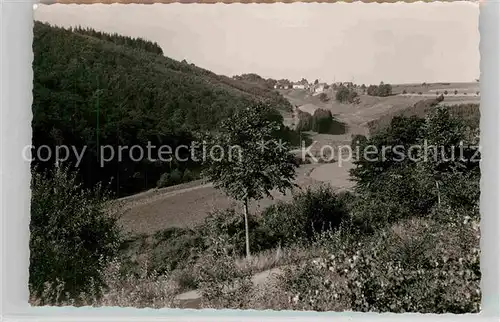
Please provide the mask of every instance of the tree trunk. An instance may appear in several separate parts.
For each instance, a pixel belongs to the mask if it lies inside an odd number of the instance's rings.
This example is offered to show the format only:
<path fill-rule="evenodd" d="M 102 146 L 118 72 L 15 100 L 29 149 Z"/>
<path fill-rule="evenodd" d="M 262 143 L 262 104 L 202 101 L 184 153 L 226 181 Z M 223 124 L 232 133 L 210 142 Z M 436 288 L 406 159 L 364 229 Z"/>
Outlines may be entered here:
<path fill-rule="evenodd" d="M 246 255 L 247 259 L 251 257 L 250 253 L 249 236 L 248 216 L 248 199 L 245 199 L 244 204 L 244 211 L 245 229 L 245 235 L 246 251 Z"/>
<path fill-rule="evenodd" d="M 441 202 L 440 193 L 439 184 L 437 180 L 436 183 L 437 192 L 438 202 L 438 209 L 440 208 Z"/>

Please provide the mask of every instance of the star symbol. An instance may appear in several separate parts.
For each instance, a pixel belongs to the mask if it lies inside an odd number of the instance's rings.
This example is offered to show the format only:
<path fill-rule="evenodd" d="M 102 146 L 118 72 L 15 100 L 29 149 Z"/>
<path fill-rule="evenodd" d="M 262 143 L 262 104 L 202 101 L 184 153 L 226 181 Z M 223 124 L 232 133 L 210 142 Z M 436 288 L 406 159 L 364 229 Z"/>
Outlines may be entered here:
<path fill-rule="evenodd" d="M 276 149 L 280 152 L 285 151 L 287 150 L 286 143 L 281 139 L 278 140 L 280 141 L 276 143 Z"/>
<path fill-rule="evenodd" d="M 261 140 L 261 141 L 257 143 L 258 150 L 259 148 L 261 152 L 262 153 L 266 150 L 268 142 L 267 142 L 263 140 Z"/>

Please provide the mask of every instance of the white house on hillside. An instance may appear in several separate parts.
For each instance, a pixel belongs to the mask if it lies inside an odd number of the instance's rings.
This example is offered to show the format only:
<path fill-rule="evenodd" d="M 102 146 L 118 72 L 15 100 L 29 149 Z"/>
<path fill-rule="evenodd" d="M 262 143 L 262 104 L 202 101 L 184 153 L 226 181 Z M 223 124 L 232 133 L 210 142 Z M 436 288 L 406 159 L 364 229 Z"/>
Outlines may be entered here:
<path fill-rule="evenodd" d="M 320 84 L 313 85 L 310 87 L 310 91 L 313 95 L 320 94 L 320 93 L 325 92 L 324 91 L 326 87 L 326 83 L 318 83 Z"/>
<path fill-rule="evenodd" d="M 325 89 L 325 84 L 323 83 L 319 83 L 321 84 L 317 84 L 314 89 L 315 94 L 316 93 L 320 93 L 324 91 Z"/>
<path fill-rule="evenodd" d="M 304 89 L 306 88 L 304 84 L 298 83 L 294 83 L 293 86 L 294 89 Z"/>
<path fill-rule="evenodd" d="M 275 89 L 288 89 L 290 84 L 286 82 L 282 81 L 278 81 L 274 86 Z"/>

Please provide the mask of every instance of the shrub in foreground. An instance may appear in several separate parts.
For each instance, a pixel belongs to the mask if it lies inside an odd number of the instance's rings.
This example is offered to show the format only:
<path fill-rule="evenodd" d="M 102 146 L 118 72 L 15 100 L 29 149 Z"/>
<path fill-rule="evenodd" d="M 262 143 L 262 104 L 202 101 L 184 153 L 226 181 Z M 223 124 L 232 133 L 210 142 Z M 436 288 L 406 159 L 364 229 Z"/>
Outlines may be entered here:
<path fill-rule="evenodd" d="M 75 173 L 69 172 L 67 168 L 56 168 L 55 170 L 42 174 L 32 171 L 32 186 L 30 256 L 30 273 L 29 280 L 31 293 L 39 296 L 43 293 L 42 302 L 48 304 L 73 298 L 83 292 L 95 292 L 103 283 L 101 271 L 105 266 L 107 261 L 116 255 L 120 239 L 119 231 L 116 219 L 106 212 L 106 196 L 99 187 L 91 190 L 81 188 L 77 181 Z M 54 289 L 49 293 L 47 289 L 48 285 L 57 286 L 58 290 Z"/>
<path fill-rule="evenodd" d="M 278 240 L 283 245 L 289 245 L 297 242 L 301 240 L 311 240 L 315 234 L 326 230 L 335 229 L 340 226 L 341 223 L 349 217 L 344 199 L 338 197 L 331 187 L 322 186 L 317 189 L 310 188 L 296 195 L 291 203 L 279 203 L 266 209 L 262 215 L 262 221 L 263 225 L 270 233 L 273 238 Z"/>
<path fill-rule="evenodd" d="M 124 273 L 122 265 L 119 261 L 113 260 L 102 270 L 102 279 L 105 283 L 99 286 L 92 292 L 81 293 L 77 296 L 69 299 L 64 298 L 63 285 L 58 283 L 53 286 L 48 283 L 42 293 L 37 295 L 32 294 L 30 298 L 30 304 L 37 306 L 47 304 L 46 299 L 48 295 L 55 294 L 60 300 L 56 302 L 50 303 L 51 305 L 70 306 L 94 306 L 98 307 L 105 306 L 129 307 L 140 308 L 170 308 L 175 306 L 175 296 L 178 292 L 179 288 L 169 275 L 160 275 L 150 269 L 145 265 L 141 267 L 139 275 Z"/>
<path fill-rule="evenodd" d="M 212 236 L 212 246 L 195 268 L 198 273 L 198 283 L 202 296 L 202 306 L 205 308 L 223 309 L 230 308 L 240 309 L 245 307 L 248 294 L 252 289 L 251 273 L 236 266 L 234 258 L 228 251 L 227 246 L 227 235 Z"/>
<path fill-rule="evenodd" d="M 150 260 L 152 268 L 162 273 L 172 271 L 179 268 L 184 268 L 194 261 L 202 250 L 202 239 L 199 232 L 192 230 L 173 227 L 159 232 L 155 234 L 150 255 Z"/>
<path fill-rule="evenodd" d="M 288 294 L 290 308 L 301 310 L 334 311 L 388 312 L 403 313 L 408 312 L 431 313 L 477 313 L 480 309 L 480 299 L 479 236 L 478 223 L 473 221 L 449 224 L 445 227 L 428 221 L 411 220 L 395 226 L 374 238 L 331 250 L 329 255 L 305 264 L 288 269 L 280 279 L 280 288 Z M 468 243 L 459 243 L 462 238 L 467 238 Z"/>
<path fill-rule="evenodd" d="M 211 213 L 205 220 L 203 224 L 196 228 L 201 233 L 204 244 L 204 250 L 213 247 L 213 240 L 214 236 L 226 236 L 226 250 L 230 255 L 240 256 L 245 253 L 245 226 L 244 217 L 233 209 L 228 209 L 224 210 L 218 210 Z M 260 222 L 253 216 L 248 216 L 249 234 L 249 238 L 253 249 L 257 252 L 268 249 L 273 248 L 276 240 L 272 235 L 268 235 L 269 231 L 260 225 Z"/>

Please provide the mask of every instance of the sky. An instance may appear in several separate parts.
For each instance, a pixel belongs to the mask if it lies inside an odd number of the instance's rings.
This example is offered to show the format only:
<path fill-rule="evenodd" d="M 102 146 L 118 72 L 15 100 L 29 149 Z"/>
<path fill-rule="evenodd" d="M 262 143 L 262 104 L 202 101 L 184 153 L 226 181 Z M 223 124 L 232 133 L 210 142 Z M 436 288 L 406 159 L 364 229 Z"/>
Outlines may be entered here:
<path fill-rule="evenodd" d="M 472 82 L 479 77 L 479 7 L 477 3 L 462 2 L 438 3 L 396 3 L 392 4 L 340 3 L 246 4 L 165 4 L 143 5 L 136 4 L 90 5 L 39 5 L 34 12 L 35 19 L 61 26 L 83 26 L 102 31 L 144 38 L 158 43 L 166 56 L 179 60 L 183 59 L 219 74 L 230 76 L 246 73 L 256 73 L 266 78 L 298 80 L 304 77 L 310 80 L 318 79 L 329 83 L 335 81 L 352 81 L 356 83 L 377 84 L 381 81 L 388 83 L 439 82 Z"/>

